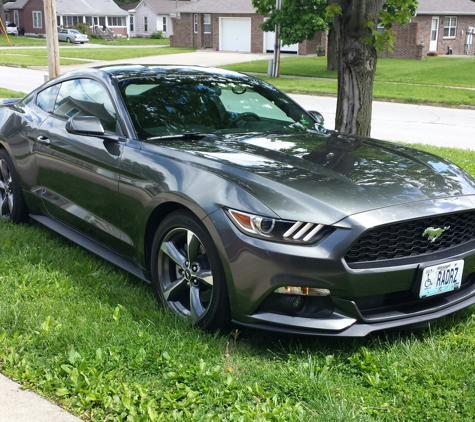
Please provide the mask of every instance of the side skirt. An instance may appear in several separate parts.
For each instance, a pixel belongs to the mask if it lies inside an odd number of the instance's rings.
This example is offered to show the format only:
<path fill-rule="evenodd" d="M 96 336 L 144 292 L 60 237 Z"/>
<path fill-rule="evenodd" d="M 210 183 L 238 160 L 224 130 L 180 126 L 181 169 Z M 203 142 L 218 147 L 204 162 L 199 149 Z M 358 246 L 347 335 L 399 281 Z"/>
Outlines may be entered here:
<path fill-rule="evenodd" d="M 31 219 L 51 229 L 82 247 L 126 271 L 146 282 L 150 284 L 150 280 L 147 277 L 144 269 L 137 263 L 126 259 L 121 255 L 106 247 L 66 225 L 54 219 L 40 215 L 34 215 L 30 214 Z"/>

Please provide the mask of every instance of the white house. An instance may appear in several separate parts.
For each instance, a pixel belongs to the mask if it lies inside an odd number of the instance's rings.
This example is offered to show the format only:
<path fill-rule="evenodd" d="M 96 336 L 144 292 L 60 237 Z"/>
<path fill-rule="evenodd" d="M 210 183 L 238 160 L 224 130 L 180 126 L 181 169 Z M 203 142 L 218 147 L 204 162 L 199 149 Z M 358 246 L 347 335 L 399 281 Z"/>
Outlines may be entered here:
<path fill-rule="evenodd" d="M 188 1 L 156 0 L 143 0 L 133 9 L 129 9 L 128 11 L 130 15 L 130 26 L 129 28 L 131 37 L 148 37 L 155 32 L 162 31 L 164 37 L 168 38 L 171 35 L 173 35 L 173 26 L 171 16 L 175 16 L 175 12 L 176 8 L 184 4 L 189 3 Z"/>

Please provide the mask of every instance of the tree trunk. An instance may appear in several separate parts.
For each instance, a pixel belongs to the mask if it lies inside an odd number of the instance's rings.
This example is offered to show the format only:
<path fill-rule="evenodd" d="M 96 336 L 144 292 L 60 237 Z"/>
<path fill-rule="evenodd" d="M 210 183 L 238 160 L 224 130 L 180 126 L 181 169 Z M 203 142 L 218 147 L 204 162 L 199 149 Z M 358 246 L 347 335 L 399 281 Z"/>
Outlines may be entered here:
<path fill-rule="evenodd" d="M 341 0 L 337 2 L 341 6 L 342 14 L 335 16 L 333 21 L 338 40 L 339 53 L 338 74 L 338 96 L 335 127 L 339 132 L 364 136 L 370 136 L 371 130 L 371 125 L 373 86 L 377 60 L 377 53 L 373 43 L 365 43 L 365 38 L 372 37 L 371 29 L 367 27 L 366 23 L 372 20 L 376 28 L 378 16 L 385 0 Z"/>
<path fill-rule="evenodd" d="M 4 8 L 2 0 L 0 0 L 0 18 L 4 25 L 5 25 L 5 17 Z"/>
<path fill-rule="evenodd" d="M 334 27 L 332 26 L 329 31 L 328 34 L 327 58 L 327 71 L 334 71 L 338 69 L 338 38 Z"/>

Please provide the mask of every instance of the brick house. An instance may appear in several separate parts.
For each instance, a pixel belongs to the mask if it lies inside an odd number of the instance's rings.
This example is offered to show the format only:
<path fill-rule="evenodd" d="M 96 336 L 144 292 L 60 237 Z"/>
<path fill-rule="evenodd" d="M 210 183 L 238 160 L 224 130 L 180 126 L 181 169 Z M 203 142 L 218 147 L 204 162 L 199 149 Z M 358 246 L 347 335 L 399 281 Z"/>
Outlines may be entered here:
<path fill-rule="evenodd" d="M 446 54 L 450 52 L 455 55 L 474 54 L 475 46 L 475 2 L 468 0 L 420 0 L 416 16 L 407 24 L 403 27 L 395 24 L 396 40 L 393 53 L 385 52 L 382 57 L 422 59 L 428 53 Z"/>
<path fill-rule="evenodd" d="M 170 46 L 184 46 L 200 48 L 212 48 L 216 50 L 258 53 L 274 51 L 274 38 L 273 33 L 266 33 L 260 29 L 259 25 L 264 21 L 265 17 L 256 13 L 251 0 L 193 0 L 177 8 L 176 13 L 172 13 L 174 32 L 170 39 Z M 320 33 L 312 40 L 290 46 L 283 46 L 281 51 L 302 54 L 316 54 L 318 44 L 326 45 L 326 34 Z"/>
<path fill-rule="evenodd" d="M 116 34 L 126 35 L 128 32 L 128 13 L 120 8 L 116 3 L 110 0 L 56 0 L 56 7 L 57 23 L 58 27 L 72 27 L 80 23 L 87 23 L 91 28 L 94 26 L 103 27 L 105 26 L 110 29 Z M 44 4 L 43 0 L 18 0 L 5 3 L 4 8 L 6 16 L 6 20 L 12 21 L 19 26 L 24 28 L 26 34 L 45 34 L 44 11 Z"/>

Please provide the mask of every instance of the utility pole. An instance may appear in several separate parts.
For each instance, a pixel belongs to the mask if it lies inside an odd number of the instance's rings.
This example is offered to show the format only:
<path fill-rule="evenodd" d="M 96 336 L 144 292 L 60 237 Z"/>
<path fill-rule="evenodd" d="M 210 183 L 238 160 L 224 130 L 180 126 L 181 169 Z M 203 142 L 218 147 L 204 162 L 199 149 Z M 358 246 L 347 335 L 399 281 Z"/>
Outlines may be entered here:
<path fill-rule="evenodd" d="M 272 73 L 271 77 L 279 77 L 280 75 L 280 25 L 276 25 L 275 28 L 275 36 L 274 53 L 274 57 Z M 281 0 L 276 0 L 276 8 L 277 10 L 281 10 Z"/>
<path fill-rule="evenodd" d="M 49 75 L 50 80 L 60 75 L 60 67 L 59 50 L 57 29 L 56 6 L 56 0 L 44 0 L 45 27 L 46 33 L 47 51 Z"/>

